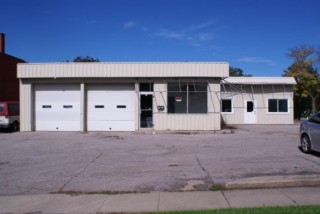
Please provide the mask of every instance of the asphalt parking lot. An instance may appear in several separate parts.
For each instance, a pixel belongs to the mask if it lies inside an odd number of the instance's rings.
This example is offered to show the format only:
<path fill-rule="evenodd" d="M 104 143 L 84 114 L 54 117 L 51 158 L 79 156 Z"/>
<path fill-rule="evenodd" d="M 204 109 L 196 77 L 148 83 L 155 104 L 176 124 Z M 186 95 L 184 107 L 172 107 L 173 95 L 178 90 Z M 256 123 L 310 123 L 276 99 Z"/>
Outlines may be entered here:
<path fill-rule="evenodd" d="M 88 133 L 72 132 L 34 132 L 8 133 L 0 132 L 0 195 L 36 194 L 53 192 L 82 191 L 86 192 L 117 191 L 178 191 L 188 189 L 206 190 L 213 183 L 222 183 L 248 177 L 272 175 L 293 175 L 320 174 L 320 156 L 316 154 L 306 155 L 299 150 L 299 125 L 290 125 L 267 126 L 259 125 L 247 125 L 237 126 L 233 134 L 216 134 L 204 133 L 200 134 L 180 133 L 135 133 L 113 132 L 92 132 Z"/>

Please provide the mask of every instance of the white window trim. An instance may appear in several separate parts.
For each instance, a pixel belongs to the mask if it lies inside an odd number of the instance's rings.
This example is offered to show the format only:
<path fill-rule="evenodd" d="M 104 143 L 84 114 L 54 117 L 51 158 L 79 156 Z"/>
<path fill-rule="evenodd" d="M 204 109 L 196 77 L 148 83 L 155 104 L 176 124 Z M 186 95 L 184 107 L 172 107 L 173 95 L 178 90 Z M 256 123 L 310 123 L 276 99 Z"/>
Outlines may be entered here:
<path fill-rule="evenodd" d="M 272 115 L 286 115 L 291 113 L 290 110 L 290 105 L 289 98 L 267 98 L 266 101 L 267 104 L 266 113 Z M 269 101 L 270 99 L 283 100 L 287 100 L 287 107 L 288 111 L 286 112 L 269 112 Z"/>
<path fill-rule="evenodd" d="M 221 110 L 221 114 L 234 114 L 234 102 L 233 98 L 221 98 L 221 102 L 220 106 Z M 222 101 L 224 100 L 231 100 L 231 112 L 223 112 L 222 109 Z"/>

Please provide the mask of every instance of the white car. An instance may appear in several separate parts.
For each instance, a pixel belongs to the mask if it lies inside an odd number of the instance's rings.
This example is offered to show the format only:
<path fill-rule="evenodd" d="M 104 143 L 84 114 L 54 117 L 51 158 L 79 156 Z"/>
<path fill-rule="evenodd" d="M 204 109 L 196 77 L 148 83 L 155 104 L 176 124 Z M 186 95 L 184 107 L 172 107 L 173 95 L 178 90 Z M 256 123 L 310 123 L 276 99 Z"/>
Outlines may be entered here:
<path fill-rule="evenodd" d="M 301 123 L 300 128 L 300 134 L 301 148 L 304 153 L 310 153 L 311 151 L 315 151 L 320 152 L 320 112 L 317 113 L 311 116 L 306 120 Z"/>

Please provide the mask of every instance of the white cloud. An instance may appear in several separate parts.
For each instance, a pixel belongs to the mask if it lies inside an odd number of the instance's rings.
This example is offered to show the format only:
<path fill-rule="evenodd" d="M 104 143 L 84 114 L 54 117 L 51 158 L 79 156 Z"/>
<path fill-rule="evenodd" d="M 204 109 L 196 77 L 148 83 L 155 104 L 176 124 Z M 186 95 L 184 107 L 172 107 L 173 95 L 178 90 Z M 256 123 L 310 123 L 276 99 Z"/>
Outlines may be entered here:
<path fill-rule="evenodd" d="M 123 25 L 123 30 L 137 26 L 136 25 L 136 23 L 132 21 L 127 21 L 129 22 L 125 22 Z"/>
<path fill-rule="evenodd" d="M 256 63 L 262 63 L 270 65 L 274 65 L 275 63 L 271 60 L 261 57 L 245 57 L 237 59 L 237 61 L 241 62 Z"/>
<path fill-rule="evenodd" d="M 185 30 L 187 32 L 192 32 L 204 29 L 209 27 L 215 24 L 216 22 L 216 20 L 211 20 L 203 23 L 197 24 L 199 25 L 194 25 L 190 27 Z"/>
<path fill-rule="evenodd" d="M 185 35 L 182 34 L 182 33 L 166 29 L 162 29 L 158 30 L 155 34 L 156 36 L 165 37 L 163 38 L 178 39 L 185 39 Z"/>

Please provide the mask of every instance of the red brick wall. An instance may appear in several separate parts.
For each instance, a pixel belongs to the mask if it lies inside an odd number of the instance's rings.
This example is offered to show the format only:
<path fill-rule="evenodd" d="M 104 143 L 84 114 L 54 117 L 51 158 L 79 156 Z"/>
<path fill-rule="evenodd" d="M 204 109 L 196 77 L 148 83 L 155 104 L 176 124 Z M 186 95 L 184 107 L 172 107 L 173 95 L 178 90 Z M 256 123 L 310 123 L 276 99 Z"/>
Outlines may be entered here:
<path fill-rule="evenodd" d="M 16 58 L 6 54 L 0 54 L 0 101 L 19 101 L 19 81 L 17 77 L 17 63 L 24 62 L 23 60 Z"/>

